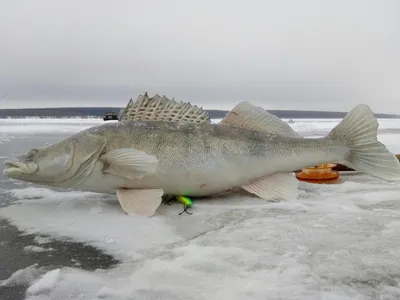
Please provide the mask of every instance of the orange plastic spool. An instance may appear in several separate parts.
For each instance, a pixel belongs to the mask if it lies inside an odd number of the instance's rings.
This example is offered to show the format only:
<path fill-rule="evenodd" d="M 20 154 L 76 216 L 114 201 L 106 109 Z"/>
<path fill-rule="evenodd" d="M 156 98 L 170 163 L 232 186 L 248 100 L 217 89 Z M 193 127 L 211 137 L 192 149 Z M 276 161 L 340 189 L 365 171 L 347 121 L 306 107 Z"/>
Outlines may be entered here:
<path fill-rule="evenodd" d="M 336 167 L 336 164 L 323 164 L 316 166 L 312 167 L 304 168 L 300 171 L 295 172 L 296 177 L 299 181 L 303 181 L 311 183 L 333 183 L 337 181 L 339 177 L 339 175 L 338 171 L 332 170 L 332 168 Z"/>

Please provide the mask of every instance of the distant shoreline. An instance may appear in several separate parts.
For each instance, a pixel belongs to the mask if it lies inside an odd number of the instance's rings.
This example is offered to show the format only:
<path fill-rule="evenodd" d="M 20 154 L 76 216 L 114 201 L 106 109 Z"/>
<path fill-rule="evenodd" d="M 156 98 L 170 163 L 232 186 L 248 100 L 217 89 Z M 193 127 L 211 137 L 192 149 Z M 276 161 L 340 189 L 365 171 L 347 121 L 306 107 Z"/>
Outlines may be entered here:
<path fill-rule="evenodd" d="M 113 112 L 118 114 L 123 107 L 71 107 L 65 108 L 37 108 L 15 109 L 0 109 L 0 118 L 27 118 L 31 117 L 40 118 L 102 118 L 106 112 Z M 344 117 L 347 112 L 314 111 L 284 110 L 267 110 L 280 118 L 289 119 L 339 119 Z M 224 117 L 228 111 L 222 110 L 206 110 L 208 113 L 211 119 L 220 119 Z M 376 118 L 387 118 L 389 119 L 400 118 L 400 115 L 375 113 Z"/>

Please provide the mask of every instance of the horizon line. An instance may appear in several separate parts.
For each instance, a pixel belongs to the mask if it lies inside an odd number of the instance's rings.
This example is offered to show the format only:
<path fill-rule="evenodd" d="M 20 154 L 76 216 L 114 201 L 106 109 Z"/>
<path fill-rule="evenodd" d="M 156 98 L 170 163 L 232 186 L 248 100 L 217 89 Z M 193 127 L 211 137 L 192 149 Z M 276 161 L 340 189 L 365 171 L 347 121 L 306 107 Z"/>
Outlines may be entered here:
<path fill-rule="evenodd" d="M 60 107 L 40 107 L 34 108 L 36 107 L 16 108 L 0 108 L 0 111 L 5 110 L 38 110 L 59 109 L 72 109 L 77 108 L 75 109 L 90 108 L 114 108 L 122 109 L 126 107 L 124 106 L 64 106 Z M 343 111 L 321 110 L 309 110 L 287 109 L 267 109 L 263 108 L 268 111 L 288 111 L 309 112 L 319 112 L 340 113 L 347 113 L 347 111 Z M 211 110 L 216 111 L 228 112 L 231 110 L 221 109 L 212 108 L 208 108 L 200 107 L 204 110 L 208 110 L 207 111 Z M 386 113 L 374 112 L 374 114 L 376 114 L 398 116 L 398 114 L 392 113 Z"/>

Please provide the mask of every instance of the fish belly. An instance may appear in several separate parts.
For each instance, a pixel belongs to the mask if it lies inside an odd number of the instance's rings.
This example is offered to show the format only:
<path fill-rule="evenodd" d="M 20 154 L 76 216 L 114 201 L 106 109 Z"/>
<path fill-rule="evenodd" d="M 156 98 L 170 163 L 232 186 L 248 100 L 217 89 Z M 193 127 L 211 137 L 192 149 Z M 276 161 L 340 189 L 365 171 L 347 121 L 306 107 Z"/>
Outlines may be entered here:
<path fill-rule="evenodd" d="M 93 171 L 77 189 L 101 193 L 114 194 L 118 188 L 141 189 L 153 189 L 162 188 L 165 194 L 172 195 L 205 196 L 211 195 L 227 191 L 233 188 L 247 183 L 252 180 L 269 173 L 267 169 L 260 167 L 260 162 L 255 161 L 251 163 L 247 160 L 241 162 L 231 163 L 218 166 L 211 166 L 207 168 L 190 168 L 186 170 L 179 169 L 172 167 L 168 168 L 164 168 L 155 174 L 146 176 L 142 179 L 135 180 L 131 180 L 109 174 L 104 174 L 101 170 L 102 166 L 100 163 L 96 164 Z"/>

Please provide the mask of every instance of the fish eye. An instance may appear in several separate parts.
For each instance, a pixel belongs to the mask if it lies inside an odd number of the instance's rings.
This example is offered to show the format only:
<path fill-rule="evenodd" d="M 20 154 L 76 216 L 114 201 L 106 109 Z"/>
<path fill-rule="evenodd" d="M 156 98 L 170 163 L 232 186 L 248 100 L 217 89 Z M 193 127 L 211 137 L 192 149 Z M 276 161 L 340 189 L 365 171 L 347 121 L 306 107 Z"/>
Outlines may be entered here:
<path fill-rule="evenodd" d="M 38 149 L 31 149 L 31 151 L 30 149 L 26 155 L 27 158 L 29 159 L 33 157 L 38 153 Z"/>

